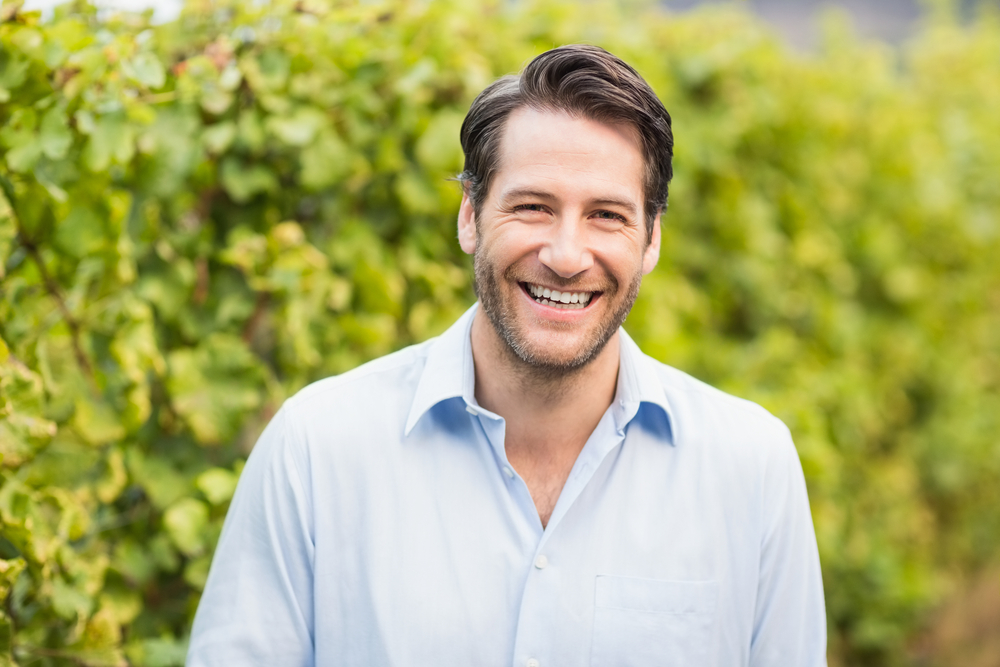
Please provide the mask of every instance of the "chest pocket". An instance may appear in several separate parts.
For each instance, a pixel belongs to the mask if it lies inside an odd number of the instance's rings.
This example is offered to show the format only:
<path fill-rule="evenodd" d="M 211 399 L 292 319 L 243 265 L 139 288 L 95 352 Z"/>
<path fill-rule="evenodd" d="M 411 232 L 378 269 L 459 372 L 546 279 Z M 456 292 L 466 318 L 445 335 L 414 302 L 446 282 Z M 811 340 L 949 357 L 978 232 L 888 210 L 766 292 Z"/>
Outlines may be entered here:
<path fill-rule="evenodd" d="M 711 645 L 711 633 L 715 622 L 718 585 L 717 581 L 674 581 L 612 576 L 597 576 L 595 610 L 590 667 L 706 667 L 715 653 Z"/>

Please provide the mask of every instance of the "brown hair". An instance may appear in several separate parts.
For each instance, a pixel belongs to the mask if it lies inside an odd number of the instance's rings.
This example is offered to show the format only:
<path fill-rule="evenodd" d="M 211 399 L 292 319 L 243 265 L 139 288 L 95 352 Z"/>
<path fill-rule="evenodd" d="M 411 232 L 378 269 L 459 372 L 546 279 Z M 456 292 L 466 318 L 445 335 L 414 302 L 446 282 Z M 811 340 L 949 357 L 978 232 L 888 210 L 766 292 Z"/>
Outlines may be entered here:
<path fill-rule="evenodd" d="M 587 45 L 567 45 L 545 52 L 530 62 L 520 74 L 501 77 L 481 92 L 474 101 L 463 123 L 460 136 L 465 159 L 464 171 L 456 178 L 461 181 L 478 216 L 499 164 L 499 148 L 505 121 L 514 110 L 527 106 L 542 110 L 563 111 L 599 122 L 628 125 L 636 130 L 641 142 L 645 166 L 644 192 L 647 239 L 651 238 L 654 218 L 666 207 L 672 171 L 673 140 L 670 115 L 646 81 L 628 64 L 600 47 Z"/>

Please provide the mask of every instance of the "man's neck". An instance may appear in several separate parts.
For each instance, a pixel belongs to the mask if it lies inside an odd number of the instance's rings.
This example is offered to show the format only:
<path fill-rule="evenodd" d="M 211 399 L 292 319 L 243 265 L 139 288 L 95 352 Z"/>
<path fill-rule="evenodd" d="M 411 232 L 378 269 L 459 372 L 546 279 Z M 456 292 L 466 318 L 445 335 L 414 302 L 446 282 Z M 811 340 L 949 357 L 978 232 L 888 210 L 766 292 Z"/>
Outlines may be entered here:
<path fill-rule="evenodd" d="M 471 334 L 475 373 L 475 396 L 480 405 L 506 420 L 505 446 L 508 459 L 528 483 L 544 524 L 579 453 L 614 399 L 619 365 L 619 334 L 615 334 L 597 356 L 584 366 L 564 374 L 554 373 L 549 369 L 534 369 L 516 357 L 496 332 L 485 313 L 481 309 L 476 312 Z"/>
<path fill-rule="evenodd" d="M 471 333 L 475 373 L 475 395 L 479 404 L 505 419 L 509 426 L 513 422 L 527 422 L 540 426 L 564 419 L 571 422 L 592 421 L 594 427 L 613 400 L 616 391 L 620 354 L 618 333 L 614 335 L 596 357 L 582 367 L 566 372 L 556 372 L 547 368 L 535 368 L 519 359 L 496 332 L 485 313 L 481 309 L 476 312 Z"/>

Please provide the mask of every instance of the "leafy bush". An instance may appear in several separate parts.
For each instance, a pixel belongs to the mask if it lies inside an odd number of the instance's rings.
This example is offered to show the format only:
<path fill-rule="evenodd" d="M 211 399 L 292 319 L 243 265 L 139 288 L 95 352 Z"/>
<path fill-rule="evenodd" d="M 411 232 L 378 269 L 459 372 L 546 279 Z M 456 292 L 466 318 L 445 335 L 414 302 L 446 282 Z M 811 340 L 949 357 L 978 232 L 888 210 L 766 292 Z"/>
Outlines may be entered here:
<path fill-rule="evenodd" d="M 602 44 L 631 62 L 651 81 L 675 117 L 676 171 L 660 269 L 650 275 L 627 328 L 650 354 L 770 408 L 791 426 L 807 473 L 827 592 L 833 664 L 902 665 L 923 616 L 958 576 L 997 555 L 999 541 L 1000 273 L 993 260 L 1000 246 L 1000 27 L 994 15 L 964 29 L 943 16 L 900 55 L 832 29 L 819 56 L 793 56 L 748 17 L 731 9 L 669 17 L 651 8 L 547 0 L 360 4 L 278 0 L 268 5 L 192 1 L 178 21 L 150 28 L 147 16 L 102 14 L 79 1 L 47 20 L 4 4 L 0 29 L 0 449 L 0 599 L 0 665 L 181 665 L 186 638 L 219 530 L 245 456 L 280 402 L 306 383 L 442 331 L 473 300 L 469 264 L 453 240 L 459 188 L 446 179 L 462 167 L 457 132 L 468 103 L 488 82 L 555 44 L 582 41 Z"/>

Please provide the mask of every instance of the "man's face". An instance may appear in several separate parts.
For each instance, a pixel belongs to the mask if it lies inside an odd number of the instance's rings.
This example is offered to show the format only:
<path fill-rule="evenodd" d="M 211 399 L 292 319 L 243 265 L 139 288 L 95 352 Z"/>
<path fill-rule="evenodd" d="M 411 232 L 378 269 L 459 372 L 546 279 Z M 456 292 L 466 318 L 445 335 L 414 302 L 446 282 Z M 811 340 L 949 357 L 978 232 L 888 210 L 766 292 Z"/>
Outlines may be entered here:
<path fill-rule="evenodd" d="M 652 241 L 647 244 L 643 204 L 644 162 L 639 142 L 631 128 L 600 123 L 562 113 L 522 108 L 510 114 L 501 141 L 499 167 L 477 221 L 469 198 L 464 198 L 459 216 L 459 240 L 464 251 L 474 254 L 476 288 L 482 307 L 501 339 L 524 362 L 556 373 L 582 367 L 595 357 L 617 330 L 634 303 L 643 275 L 654 269 L 659 253 L 659 218 L 655 221 Z"/>

